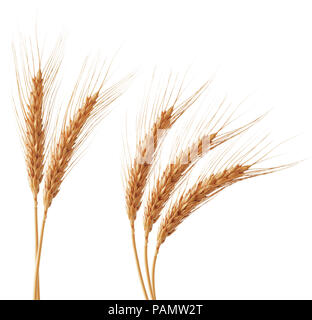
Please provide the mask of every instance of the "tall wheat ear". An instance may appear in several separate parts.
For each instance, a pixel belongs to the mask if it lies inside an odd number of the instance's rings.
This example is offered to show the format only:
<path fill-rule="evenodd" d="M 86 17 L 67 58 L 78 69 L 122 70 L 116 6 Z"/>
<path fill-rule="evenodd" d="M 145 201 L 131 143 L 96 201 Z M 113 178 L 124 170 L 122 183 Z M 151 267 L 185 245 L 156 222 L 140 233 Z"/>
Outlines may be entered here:
<path fill-rule="evenodd" d="M 180 192 L 176 200 L 171 203 L 167 212 L 160 225 L 157 237 L 157 241 L 152 268 L 152 282 L 153 298 L 156 299 L 155 276 L 155 271 L 156 263 L 160 247 L 165 242 L 167 238 L 175 232 L 177 227 L 191 214 L 223 190 L 228 187 L 238 182 L 259 176 L 265 175 L 285 169 L 295 165 L 293 164 L 284 165 L 273 167 L 268 167 L 262 168 L 257 166 L 269 159 L 268 156 L 274 148 L 267 151 L 268 145 L 263 146 L 264 139 L 252 146 L 246 146 L 234 152 L 230 152 L 234 145 L 230 145 L 222 154 L 216 156 L 206 170 L 191 187 Z"/>
<path fill-rule="evenodd" d="M 42 54 L 39 52 L 38 43 L 34 44 L 31 40 L 28 42 L 22 40 L 18 51 L 13 44 L 13 54 L 15 63 L 18 97 L 18 102 L 15 100 L 15 108 L 26 165 L 29 184 L 33 196 L 34 208 L 35 236 L 35 258 L 38 250 L 38 195 L 41 182 L 42 182 L 44 166 L 46 158 L 49 132 L 50 116 L 54 103 L 54 99 L 57 86 L 55 81 L 62 61 L 62 40 L 59 40 L 48 58 L 43 63 Z M 39 277 L 37 280 L 37 298 L 40 298 L 39 281 Z"/>
<path fill-rule="evenodd" d="M 161 80 L 159 85 L 155 87 L 155 78 L 154 76 L 143 107 L 143 110 L 138 120 L 137 129 L 137 135 L 136 152 L 133 160 L 129 155 L 130 160 L 126 165 L 124 177 L 126 208 L 130 223 L 132 243 L 137 268 L 145 299 L 149 299 L 144 282 L 138 257 L 135 236 L 135 221 L 142 202 L 143 195 L 149 176 L 151 172 L 160 147 L 168 131 L 174 124 L 197 100 L 208 87 L 209 82 L 204 83 L 203 85 L 186 99 L 182 99 L 184 88 L 184 78 L 181 82 L 177 76 L 169 76 L 164 86 Z M 151 97 L 154 88 L 157 93 L 154 99 Z M 153 108 L 151 112 L 148 111 L 149 107 Z"/>
<path fill-rule="evenodd" d="M 63 181 L 79 157 L 78 153 L 82 145 L 93 130 L 106 115 L 110 110 L 109 106 L 123 93 L 132 75 L 130 75 L 118 82 L 105 89 L 110 66 L 105 65 L 97 72 L 96 67 L 88 69 L 86 62 L 83 67 L 68 104 L 64 118 L 59 132 L 57 132 L 57 125 L 51 144 L 45 176 L 43 195 L 44 213 L 41 230 L 35 273 L 35 283 L 38 276 L 44 231 L 47 217 L 48 210 L 59 191 Z"/>
<path fill-rule="evenodd" d="M 214 113 L 204 118 L 210 119 L 208 122 L 204 120 L 199 127 L 199 133 L 195 133 L 200 137 L 194 142 L 189 144 L 187 148 L 183 149 L 179 144 L 180 137 L 177 138 L 176 144 L 177 146 L 172 154 L 172 158 L 162 172 L 156 176 L 154 185 L 152 189 L 149 193 L 147 201 L 144 210 L 144 226 L 145 236 L 144 257 L 146 274 L 151 295 L 153 295 L 151 280 L 149 271 L 148 254 L 148 248 L 149 236 L 153 226 L 158 220 L 162 211 L 174 192 L 185 179 L 190 171 L 203 156 L 217 147 L 239 135 L 251 128 L 263 118 L 262 116 L 236 129 L 226 130 L 228 126 L 234 122 L 232 118 L 236 110 L 232 113 L 229 113 L 229 107 L 224 109 L 224 100 Z M 194 125 L 193 120 L 182 132 L 189 132 Z"/>

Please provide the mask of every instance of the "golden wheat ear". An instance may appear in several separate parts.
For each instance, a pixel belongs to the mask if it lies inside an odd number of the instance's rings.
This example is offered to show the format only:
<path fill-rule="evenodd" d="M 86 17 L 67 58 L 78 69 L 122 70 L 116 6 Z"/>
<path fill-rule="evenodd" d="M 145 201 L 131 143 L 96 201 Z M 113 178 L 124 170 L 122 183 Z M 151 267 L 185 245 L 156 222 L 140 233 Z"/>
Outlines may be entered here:
<path fill-rule="evenodd" d="M 241 149 L 229 156 L 231 147 L 226 149 L 224 153 L 214 159 L 209 168 L 189 189 L 181 192 L 176 201 L 171 204 L 166 215 L 160 225 L 157 237 L 157 241 L 152 270 L 153 292 L 154 297 L 156 300 L 155 283 L 155 267 L 158 254 L 160 247 L 170 235 L 174 233 L 177 227 L 191 214 L 223 190 L 228 187 L 240 181 L 275 172 L 293 166 L 294 164 L 284 165 L 273 167 L 260 168 L 256 166 L 266 160 L 267 156 L 272 150 L 265 152 L 267 146 L 261 147 L 259 143 L 246 149 Z"/>
<path fill-rule="evenodd" d="M 35 199 L 38 195 L 39 187 L 43 177 L 44 164 L 46 160 L 48 132 L 51 117 L 51 113 L 54 103 L 55 93 L 57 89 L 56 77 L 60 67 L 63 55 L 62 44 L 62 40 L 59 40 L 47 60 L 43 60 L 38 47 L 31 42 L 27 43 L 23 42 L 18 51 L 13 44 L 13 54 L 15 63 L 18 95 L 18 104 L 15 100 L 15 107 L 25 158 L 30 188 Z"/>
<path fill-rule="evenodd" d="M 126 208 L 131 228 L 132 242 L 136 263 L 140 280 L 145 298 L 148 299 L 148 297 L 141 270 L 136 247 L 134 223 L 136 219 L 137 213 L 141 205 L 143 195 L 147 182 L 149 176 L 156 159 L 160 146 L 168 131 L 174 124 L 186 111 L 189 107 L 195 103 L 208 86 L 208 82 L 204 83 L 200 88 L 186 99 L 182 100 L 183 86 L 183 80 L 179 81 L 177 77 L 170 75 L 165 85 L 154 86 L 154 77 L 146 100 L 137 127 L 137 137 L 136 152 L 134 158 L 130 159 L 130 163 L 126 165 L 124 181 L 125 191 Z M 152 99 L 152 95 L 153 85 L 156 90 L 156 97 Z M 148 112 L 149 105 L 152 109 L 152 112 Z"/>
<path fill-rule="evenodd" d="M 44 207 L 46 212 L 51 205 L 52 201 L 56 196 L 65 177 L 69 171 L 77 161 L 79 157 L 78 152 L 85 141 L 94 129 L 99 123 L 108 113 L 112 104 L 124 91 L 132 75 L 130 75 L 118 82 L 105 89 L 107 74 L 108 70 L 102 80 L 97 72 L 86 71 L 88 80 L 82 81 L 83 74 L 85 73 L 86 65 L 84 65 L 69 102 L 64 119 L 61 126 L 60 132 L 56 133 L 52 141 L 47 168 L 45 173 L 44 196 Z"/>
<path fill-rule="evenodd" d="M 15 108 L 24 154 L 26 165 L 29 184 L 34 200 L 35 230 L 35 252 L 37 253 L 39 240 L 38 235 L 38 196 L 39 190 L 43 177 L 43 172 L 46 158 L 49 135 L 49 126 L 51 114 L 54 104 L 54 99 L 57 88 L 56 79 L 62 60 L 62 40 L 59 40 L 47 59 L 43 59 L 38 46 L 37 42 L 35 46 L 31 41 L 27 44 L 24 40 L 17 51 L 13 44 L 13 53 L 15 65 L 17 83 L 18 101 L 15 101 Z M 40 299 L 39 284 L 39 280 L 38 278 L 36 298 Z"/>

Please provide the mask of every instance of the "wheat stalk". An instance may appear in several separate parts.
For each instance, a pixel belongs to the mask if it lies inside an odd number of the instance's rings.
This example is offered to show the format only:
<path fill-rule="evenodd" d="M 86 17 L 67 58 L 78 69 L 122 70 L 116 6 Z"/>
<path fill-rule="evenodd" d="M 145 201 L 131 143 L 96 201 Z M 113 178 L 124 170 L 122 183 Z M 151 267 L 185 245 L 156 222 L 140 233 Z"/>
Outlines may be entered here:
<path fill-rule="evenodd" d="M 227 166 L 223 169 L 211 174 L 207 177 L 203 176 L 199 178 L 197 182 L 190 188 L 184 191 L 170 207 L 166 215 L 160 225 L 157 237 L 157 241 L 152 268 L 152 274 L 153 298 L 156 299 L 155 278 L 155 273 L 156 263 L 160 247 L 170 235 L 174 233 L 177 227 L 192 213 L 224 189 L 240 181 L 255 177 L 272 173 L 290 166 L 290 165 L 281 166 L 269 168 L 253 168 L 256 164 L 263 160 L 263 157 L 262 157 L 250 163 L 247 163 L 251 160 L 246 161 L 242 161 Z M 253 150 L 251 149 L 241 158 L 243 158 Z"/>
<path fill-rule="evenodd" d="M 53 140 L 50 153 L 49 160 L 45 174 L 44 190 L 43 194 L 44 212 L 35 271 L 35 283 L 38 276 L 40 263 L 43 239 L 48 210 L 51 205 L 53 200 L 59 192 L 61 184 L 71 168 L 76 162 L 75 156 L 83 143 L 98 123 L 104 118 L 108 111 L 108 107 L 121 95 L 124 89 L 124 85 L 131 77 L 127 77 L 109 88 L 105 90 L 102 89 L 106 79 L 107 72 L 103 81 L 98 85 L 99 76 L 97 77 L 93 74 L 90 79 L 84 83 L 77 101 L 74 100 L 77 93 L 79 81 L 77 83 L 69 103 L 67 109 L 59 136 Z M 95 78 L 97 83 L 93 83 Z M 98 89 L 95 89 L 97 85 Z"/>
<path fill-rule="evenodd" d="M 135 158 L 128 174 L 126 193 L 126 202 L 128 217 L 130 221 L 131 231 L 131 235 L 135 259 L 143 292 L 146 300 L 148 297 L 144 283 L 138 257 L 135 236 L 135 230 L 134 221 L 135 221 L 137 212 L 141 205 L 143 193 L 145 188 L 152 164 L 145 162 L 141 163 L 143 159 L 147 157 L 148 149 L 152 141 L 153 150 L 150 156 L 154 158 L 157 146 L 159 145 L 159 138 L 157 135 L 158 130 L 169 129 L 172 124 L 174 107 L 170 107 L 169 109 L 162 112 L 152 127 L 149 134 L 147 134 L 144 140 L 139 142 L 138 147 L 138 154 Z M 179 116 L 183 114 L 180 112 Z"/>
<path fill-rule="evenodd" d="M 143 138 L 140 137 L 137 143 L 136 154 L 131 164 L 127 166 L 125 182 L 125 196 L 127 213 L 130 222 L 132 243 L 137 268 L 140 281 L 145 298 L 148 299 L 148 296 L 144 282 L 138 257 L 135 236 L 135 228 L 134 224 L 137 214 L 142 202 L 142 198 L 147 182 L 150 173 L 155 161 L 161 143 L 168 131 L 174 124 L 185 112 L 200 96 L 208 86 L 208 82 L 201 86 L 197 91 L 184 101 L 180 102 L 180 98 L 182 91 L 182 82 L 175 95 L 175 85 L 170 90 L 170 76 L 164 91 L 158 97 L 154 103 L 154 113 L 158 114 L 153 122 L 148 125 L 148 129 Z M 141 127 L 146 126 L 146 123 L 141 123 Z"/>
<path fill-rule="evenodd" d="M 50 112 L 53 105 L 53 95 L 55 86 L 55 78 L 58 72 L 62 58 L 61 41 L 59 41 L 49 58 L 43 67 L 42 66 L 40 53 L 37 45 L 36 53 L 31 49 L 29 54 L 26 45 L 24 46 L 22 59 L 18 59 L 14 46 L 13 51 L 15 63 L 19 102 L 19 108 L 16 107 L 16 113 L 19 126 L 24 153 L 28 177 L 29 185 L 33 196 L 34 208 L 35 236 L 35 252 L 37 255 L 38 245 L 38 196 L 39 190 L 43 177 L 43 173 L 46 154 L 48 128 L 50 117 Z M 39 278 L 38 276 L 36 287 L 36 297 L 40 299 Z"/>

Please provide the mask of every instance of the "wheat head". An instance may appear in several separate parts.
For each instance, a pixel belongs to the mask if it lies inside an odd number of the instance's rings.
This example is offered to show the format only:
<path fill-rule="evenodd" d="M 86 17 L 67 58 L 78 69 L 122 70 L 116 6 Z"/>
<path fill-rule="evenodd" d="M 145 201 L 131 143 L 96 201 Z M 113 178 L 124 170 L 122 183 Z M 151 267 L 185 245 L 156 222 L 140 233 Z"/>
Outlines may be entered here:
<path fill-rule="evenodd" d="M 15 62 L 17 83 L 20 106 L 15 108 L 21 136 L 30 188 L 35 199 L 39 191 L 39 187 L 42 180 L 46 155 L 46 148 L 50 117 L 50 113 L 53 106 L 53 101 L 55 90 L 55 79 L 60 67 L 62 56 L 62 41 L 59 41 L 52 52 L 52 53 L 42 68 L 41 56 L 39 52 L 35 53 L 33 49 L 28 49 L 25 45 L 22 57 L 18 57 L 17 52 L 13 46 L 13 50 Z"/>
<path fill-rule="evenodd" d="M 41 69 L 40 69 L 32 80 L 32 88 L 30 94 L 29 103 L 27 113 L 25 116 L 25 128 L 26 126 L 25 141 L 26 155 L 25 155 L 30 186 L 34 196 L 39 193 L 39 186 L 43 177 L 45 136 L 43 120 L 43 81 Z"/>
<path fill-rule="evenodd" d="M 179 197 L 170 207 L 165 217 L 162 221 L 160 225 L 157 237 L 157 244 L 156 249 L 158 252 L 159 247 L 164 243 L 167 237 L 174 233 L 177 227 L 192 213 L 224 189 L 240 181 L 275 172 L 287 168 L 293 164 L 268 168 L 253 168 L 258 161 L 248 164 L 243 162 L 231 165 L 215 173 L 211 173 L 207 178 L 200 177 L 196 183 L 189 189 L 183 192 Z"/>
<path fill-rule="evenodd" d="M 76 161 L 75 156 L 83 143 L 98 123 L 104 118 L 108 111 L 108 107 L 121 95 L 124 90 L 124 85 L 132 76 L 127 77 L 105 90 L 102 89 L 106 76 L 98 89 L 89 91 L 90 88 L 94 88 L 96 86 L 87 82 L 80 93 L 78 102 L 73 102 L 77 88 L 77 84 L 68 107 L 59 137 L 55 138 L 52 144 L 49 161 L 45 175 L 44 192 L 44 204 L 45 212 L 51 205 L 52 201 L 58 193 L 61 185 L 66 175 Z M 93 75 L 90 79 L 94 79 Z M 71 118 L 69 114 L 73 114 Z"/>

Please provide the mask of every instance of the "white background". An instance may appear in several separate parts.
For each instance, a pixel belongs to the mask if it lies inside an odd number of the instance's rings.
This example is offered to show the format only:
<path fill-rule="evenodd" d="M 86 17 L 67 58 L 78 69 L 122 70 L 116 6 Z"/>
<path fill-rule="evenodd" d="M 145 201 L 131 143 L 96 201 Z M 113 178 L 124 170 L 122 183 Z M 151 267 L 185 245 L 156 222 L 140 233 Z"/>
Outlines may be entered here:
<path fill-rule="evenodd" d="M 228 189 L 195 213 L 168 239 L 161 249 L 157 269 L 158 297 L 162 299 L 312 299 L 312 258 L 311 163 L 312 53 L 311 36 L 312 26 L 310 1 L 123 1 L 89 0 L 17 1 L 2 1 L 0 15 L 0 138 L 1 149 L 0 166 L 0 299 L 32 299 L 34 261 L 34 238 L 32 202 L 13 111 L 12 98 L 16 91 L 11 46 L 20 33 L 26 37 L 33 37 L 36 23 L 41 41 L 52 45 L 60 35 L 65 36 L 64 61 L 61 76 L 63 83 L 58 96 L 61 101 L 66 101 L 83 59 L 90 55 L 111 58 L 119 49 L 114 66 L 114 77 L 118 78 L 136 70 L 137 76 L 128 90 L 115 105 L 114 110 L 103 122 L 89 141 L 86 154 L 66 179 L 49 212 L 43 248 L 41 271 L 41 295 L 43 299 L 143 299 L 131 248 L 129 223 L 126 215 L 121 177 L 122 159 L 122 134 L 124 127 L 125 114 L 135 115 L 140 111 L 145 85 L 150 81 L 153 68 L 182 73 L 190 69 L 189 86 L 194 89 L 198 83 L 214 77 L 214 89 L 211 93 L 222 99 L 224 95 L 234 106 L 247 97 L 245 109 L 255 116 L 272 109 L 264 122 L 275 143 L 294 137 L 286 144 L 280 164 L 292 160 L 307 159 L 295 167 L 280 173 L 244 182 Z M 142 250 L 141 211 L 137 222 L 139 249 Z M 128 137 L 130 144 L 136 143 L 133 128 Z"/>

